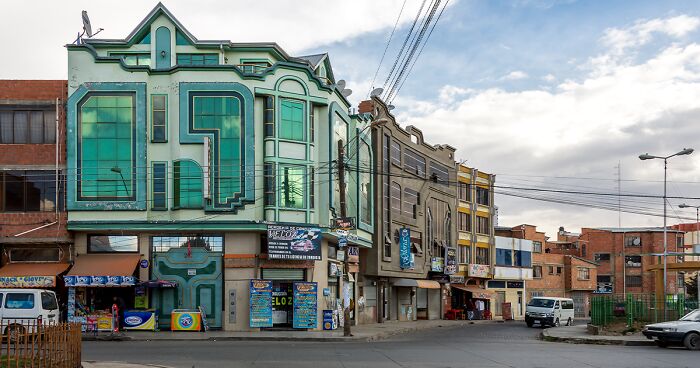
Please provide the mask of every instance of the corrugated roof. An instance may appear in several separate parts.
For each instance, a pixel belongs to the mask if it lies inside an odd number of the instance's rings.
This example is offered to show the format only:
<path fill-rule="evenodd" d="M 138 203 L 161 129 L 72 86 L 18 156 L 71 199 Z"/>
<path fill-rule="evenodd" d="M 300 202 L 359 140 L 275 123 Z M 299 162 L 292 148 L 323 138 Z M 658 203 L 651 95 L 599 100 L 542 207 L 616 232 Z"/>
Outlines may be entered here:
<path fill-rule="evenodd" d="M 140 254 L 84 254 L 77 257 L 74 265 L 68 274 L 71 276 L 132 276 L 141 258 Z"/>

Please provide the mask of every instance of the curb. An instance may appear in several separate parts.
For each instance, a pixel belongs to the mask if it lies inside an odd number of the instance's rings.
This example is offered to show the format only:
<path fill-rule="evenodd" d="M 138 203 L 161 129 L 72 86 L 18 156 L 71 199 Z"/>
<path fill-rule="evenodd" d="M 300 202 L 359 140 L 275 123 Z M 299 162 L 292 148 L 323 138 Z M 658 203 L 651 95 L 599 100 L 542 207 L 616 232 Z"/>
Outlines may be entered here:
<path fill-rule="evenodd" d="M 161 338 L 153 338 L 134 336 L 121 335 L 83 336 L 81 341 L 98 341 L 105 342 L 112 341 L 116 342 L 129 341 L 264 341 L 307 342 L 368 342 L 384 340 L 397 335 L 416 332 L 429 329 L 446 328 L 459 328 L 476 324 L 482 324 L 485 322 L 471 322 L 455 325 L 447 325 L 443 324 L 428 326 L 422 326 L 402 327 L 389 331 L 383 331 L 370 335 L 364 335 L 360 334 L 348 337 L 343 336 L 315 337 L 262 336 L 257 336 L 253 334 L 246 336 L 219 336 L 215 337 L 211 336 L 174 338 L 167 337 Z M 497 320 L 487 323 L 505 323 L 505 321 Z"/>
<path fill-rule="evenodd" d="M 587 337 L 563 337 L 553 336 L 549 334 L 548 329 L 546 329 L 540 333 L 540 339 L 544 341 L 553 342 L 576 344 L 605 345 L 634 346 L 657 346 L 653 340 L 644 341 L 642 340 L 625 340 L 611 339 Z"/>

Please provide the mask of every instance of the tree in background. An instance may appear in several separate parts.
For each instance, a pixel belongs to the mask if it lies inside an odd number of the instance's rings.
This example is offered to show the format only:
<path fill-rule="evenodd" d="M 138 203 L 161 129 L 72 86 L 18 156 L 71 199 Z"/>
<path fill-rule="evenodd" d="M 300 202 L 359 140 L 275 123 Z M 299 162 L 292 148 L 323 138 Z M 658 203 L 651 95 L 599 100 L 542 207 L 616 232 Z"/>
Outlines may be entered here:
<path fill-rule="evenodd" d="M 698 274 L 700 274 L 700 272 L 696 272 L 695 276 L 691 276 L 686 283 L 687 297 L 691 300 L 697 300 L 697 292 Z"/>

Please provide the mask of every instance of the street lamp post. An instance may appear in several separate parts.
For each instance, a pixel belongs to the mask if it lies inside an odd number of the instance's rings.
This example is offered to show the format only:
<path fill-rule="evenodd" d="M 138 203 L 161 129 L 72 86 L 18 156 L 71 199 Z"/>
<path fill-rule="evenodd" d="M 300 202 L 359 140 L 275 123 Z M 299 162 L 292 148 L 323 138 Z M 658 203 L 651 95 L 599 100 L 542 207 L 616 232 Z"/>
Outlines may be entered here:
<path fill-rule="evenodd" d="M 681 208 L 696 208 L 696 229 L 695 233 L 692 238 L 693 243 L 694 251 L 698 244 L 700 244 L 696 238 L 696 237 L 700 236 L 700 205 L 696 206 L 690 205 L 684 203 L 678 206 Z M 697 271 L 696 274 L 697 300 L 698 298 L 698 308 L 700 308 L 700 271 Z"/>
<path fill-rule="evenodd" d="M 654 156 L 647 153 L 639 155 L 639 160 L 660 159 L 664 160 L 664 181 L 663 204 L 663 246 L 664 244 L 663 261 L 664 266 L 663 271 L 663 286 L 664 316 L 667 320 L 666 296 L 667 294 L 667 254 L 668 250 L 667 239 L 667 186 L 667 160 L 676 156 L 693 154 L 694 149 L 690 148 L 684 148 L 684 149 L 674 154 L 667 156 Z"/>

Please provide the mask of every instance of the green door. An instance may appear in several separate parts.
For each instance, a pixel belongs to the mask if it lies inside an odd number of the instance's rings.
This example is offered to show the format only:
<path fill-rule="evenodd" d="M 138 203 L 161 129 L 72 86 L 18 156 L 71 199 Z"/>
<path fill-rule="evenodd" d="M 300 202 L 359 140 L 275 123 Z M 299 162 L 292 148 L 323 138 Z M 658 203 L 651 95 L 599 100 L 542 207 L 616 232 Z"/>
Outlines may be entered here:
<path fill-rule="evenodd" d="M 219 329 L 222 325 L 222 310 L 223 306 L 222 285 L 222 255 L 218 252 L 211 252 L 201 248 L 192 248 L 189 256 L 187 248 L 173 248 L 165 252 L 156 252 L 153 256 L 153 279 L 173 281 L 178 283 L 178 287 L 174 289 L 164 289 L 156 290 L 153 294 L 153 304 L 158 310 L 160 328 L 170 328 L 170 314 L 173 309 L 195 309 L 200 306 L 206 311 L 208 326 Z"/>

